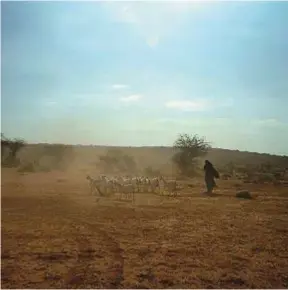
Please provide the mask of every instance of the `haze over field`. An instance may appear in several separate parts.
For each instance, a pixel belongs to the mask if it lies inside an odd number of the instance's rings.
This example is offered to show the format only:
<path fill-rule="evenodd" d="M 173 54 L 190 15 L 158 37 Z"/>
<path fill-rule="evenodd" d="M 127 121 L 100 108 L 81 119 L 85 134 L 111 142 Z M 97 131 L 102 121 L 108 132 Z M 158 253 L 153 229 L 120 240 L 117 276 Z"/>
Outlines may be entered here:
<path fill-rule="evenodd" d="M 9 137 L 21 137 L 30 142 L 56 142 L 76 144 L 97 144 L 139 146 L 146 145 L 171 145 L 178 133 L 185 132 L 202 134 L 217 147 L 288 155 L 288 100 L 287 96 L 288 86 L 288 31 L 288 2 L 203 3 L 195 2 L 57 2 L 46 2 L 2 2 L 2 131 Z"/>

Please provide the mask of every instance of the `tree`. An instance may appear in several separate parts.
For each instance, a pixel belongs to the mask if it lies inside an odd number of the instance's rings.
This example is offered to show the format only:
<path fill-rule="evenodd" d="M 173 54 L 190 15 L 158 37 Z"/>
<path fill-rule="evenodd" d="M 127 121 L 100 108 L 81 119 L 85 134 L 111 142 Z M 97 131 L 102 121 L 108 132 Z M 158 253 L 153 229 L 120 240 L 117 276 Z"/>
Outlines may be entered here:
<path fill-rule="evenodd" d="M 10 152 L 9 144 L 10 144 L 9 140 L 5 137 L 3 133 L 1 133 L 1 160 L 3 164 L 5 158 L 5 154 L 7 151 L 8 149 Z"/>
<path fill-rule="evenodd" d="M 26 142 L 22 139 L 17 138 L 11 139 L 5 137 L 3 133 L 1 133 L 1 160 L 3 165 L 6 166 L 18 166 L 19 164 L 17 157 L 17 153 L 24 147 L 26 146 Z"/>
<path fill-rule="evenodd" d="M 175 163 L 179 170 L 181 175 L 190 176 L 194 174 L 198 162 L 197 158 L 205 156 L 208 152 L 211 147 L 209 143 L 203 138 L 205 137 L 200 137 L 197 135 L 180 134 L 174 143 L 173 147 L 176 152 L 172 158 L 173 163 Z"/>

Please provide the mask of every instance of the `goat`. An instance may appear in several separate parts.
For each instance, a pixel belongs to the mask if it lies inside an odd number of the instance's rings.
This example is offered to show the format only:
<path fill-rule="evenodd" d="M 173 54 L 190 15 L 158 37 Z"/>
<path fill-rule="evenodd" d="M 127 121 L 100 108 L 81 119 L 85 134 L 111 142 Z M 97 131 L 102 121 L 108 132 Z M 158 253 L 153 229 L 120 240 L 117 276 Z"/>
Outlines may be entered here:
<path fill-rule="evenodd" d="M 133 203 L 135 199 L 135 190 L 133 184 L 122 184 L 120 186 L 120 190 L 122 195 L 124 194 L 126 197 L 127 200 L 129 197 L 132 198 Z"/>
<path fill-rule="evenodd" d="M 167 191 L 169 195 L 173 195 L 174 197 L 177 196 L 177 185 L 176 180 L 174 180 L 166 181 L 163 177 L 162 175 L 159 179 L 159 181 L 163 181 L 164 185 L 164 191 Z"/>
<path fill-rule="evenodd" d="M 160 186 L 159 179 L 157 178 L 151 178 L 153 179 L 149 179 L 149 183 L 151 190 L 151 192 L 155 193 L 155 189 L 158 187 L 160 191 Z"/>

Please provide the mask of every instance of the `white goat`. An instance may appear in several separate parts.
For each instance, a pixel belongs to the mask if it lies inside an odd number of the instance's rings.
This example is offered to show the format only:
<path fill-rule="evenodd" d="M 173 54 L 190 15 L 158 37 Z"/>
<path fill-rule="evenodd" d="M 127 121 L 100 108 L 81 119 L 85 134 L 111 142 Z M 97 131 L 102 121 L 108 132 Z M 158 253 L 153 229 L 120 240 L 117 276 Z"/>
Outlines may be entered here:
<path fill-rule="evenodd" d="M 172 180 L 166 181 L 163 177 L 162 175 L 159 179 L 160 183 L 162 180 L 164 187 L 164 189 L 162 193 L 165 193 L 163 192 L 167 191 L 169 195 L 173 195 L 174 197 L 177 196 L 177 184 L 176 180 Z"/>
<path fill-rule="evenodd" d="M 140 191 L 144 192 L 148 192 L 149 190 L 149 186 L 150 182 L 148 178 L 143 176 L 139 178 L 139 193 Z"/>
<path fill-rule="evenodd" d="M 130 180 L 130 184 L 132 184 L 136 192 L 139 192 L 140 188 L 139 190 L 139 179 L 136 177 L 132 177 Z"/>
<path fill-rule="evenodd" d="M 151 178 L 150 180 L 149 178 L 149 183 L 151 190 L 151 192 L 155 193 L 156 188 L 159 188 L 160 191 L 160 187 L 159 180 L 158 178 Z"/>
<path fill-rule="evenodd" d="M 123 197 L 123 194 L 126 198 L 127 200 L 130 197 L 134 203 L 135 199 L 135 190 L 133 184 L 121 184 L 120 186 L 120 190 Z"/>

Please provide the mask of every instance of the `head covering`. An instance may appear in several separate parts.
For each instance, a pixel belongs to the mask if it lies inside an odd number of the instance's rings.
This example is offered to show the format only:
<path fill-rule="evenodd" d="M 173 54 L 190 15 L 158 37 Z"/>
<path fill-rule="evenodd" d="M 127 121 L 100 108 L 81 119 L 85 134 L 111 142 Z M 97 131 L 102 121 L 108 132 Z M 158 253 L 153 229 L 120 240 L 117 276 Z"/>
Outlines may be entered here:
<path fill-rule="evenodd" d="M 205 165 L 210 165 L 211 167 L 212 163 L 208 160 L 205 160 Z"/>

